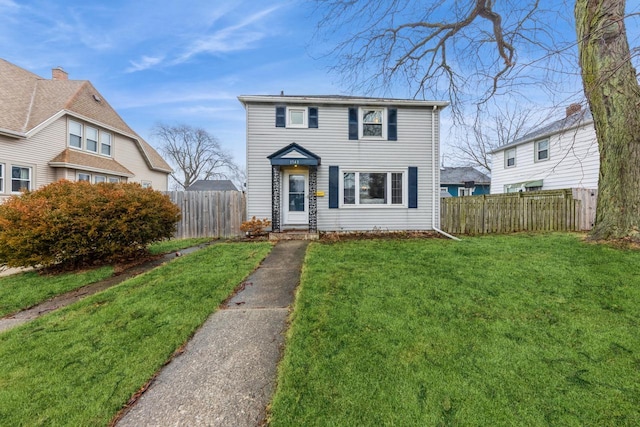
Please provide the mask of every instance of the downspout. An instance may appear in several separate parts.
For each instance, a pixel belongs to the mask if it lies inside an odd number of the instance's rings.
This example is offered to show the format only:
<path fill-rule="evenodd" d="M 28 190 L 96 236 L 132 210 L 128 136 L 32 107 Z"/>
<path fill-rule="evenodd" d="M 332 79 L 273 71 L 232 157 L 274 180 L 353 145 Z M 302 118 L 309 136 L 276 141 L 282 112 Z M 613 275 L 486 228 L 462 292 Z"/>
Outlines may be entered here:
<path fill-rule="evenodd" d="M 453 240 L 460 241 L 460 239 L 450 234 L 445 232 L 439 228 L 439 224 L 436 223 L 436 218 L 439 217 L 439 212 L 437 212 L 437 197 L 439 197 L 439 184 L 436 180 L 436 168 L 439 167 L 439 159 L 435 163 L 437 167 L 432 167 L 432 180 L 433 184 L 432 201 L 432 226 L 435 231 Z M 434 105 L 432 111 L 432 119 L 431 126 L 432 160 L 435 159 L 436 153 L 435 147 L 436 147 L 435 119 L 436 117 L 437 105 Z"/>

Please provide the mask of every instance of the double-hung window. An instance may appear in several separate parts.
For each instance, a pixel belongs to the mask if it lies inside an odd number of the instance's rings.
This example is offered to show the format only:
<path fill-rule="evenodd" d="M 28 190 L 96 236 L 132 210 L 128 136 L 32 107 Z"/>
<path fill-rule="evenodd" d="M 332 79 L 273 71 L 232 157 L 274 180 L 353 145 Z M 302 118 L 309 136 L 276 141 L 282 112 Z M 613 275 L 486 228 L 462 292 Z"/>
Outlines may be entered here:
<path fill-rule="evenodd" d="M 25 190 L 31 190 L 32 173 L 32 169 L 29 167 L 16 166 L 12 166 L 11 177 L 11 191 L 16 193 Z"/>
<path fill-rule="evenodd" d="M 88 152 L 110 156 L 112 155 L 112 135 L 109 133 L 91 126 L 85 125 L 79 122 L 72 120 L 68 120 L 69 138 L 69 146 L 76 149 L 84 150 Z"/>
<path fill-rule="evenodd" d="M 538 161 L 544 161 L 549 159 L 549 141 L 550 140 L 546 139 L 544 140 L 536 141 L 535 144 L 535 160 Z"/>
<path fill-rule="evenodd" d="M 100 132 L 100 138 L 101 150 L 100 152 L 102 155 L 111 156 L 112 146 L 111 138 L 111 134 L 101 131 Z"/>
<path fill-rule="evenodd" d="M 86 136 L 86 150 L 89 151 L 93 152 L 97 152 L 98 148 L 98 130 L 94 128 L 87 126 L 85 132 Z"/>
<path fill-rule="evenodd" d="M 384 109 L 363 109 L 362 112 L 362 135 L 364 138 L 371 137 L 376 137 L 383 138 L 383 125 Z"/>
<path fill-rule="evenodd" d="M 0 193 L 4 193 L 4 186 L 5 168 L 4 164 L 0 163 Z"/>
<path fill-rule="evenodd" d="M 505 152 L 505 168 L 508 168 L 515 167 L 516 161 L 516 148 L 510 148 L 512 149 L 507 149 Z"/>
<path fill-rule="evenodd" d="M 83 124 L 70 120 L 69 121 L 69 146 L 80 149 L 82 149 L 83 128 Z"/>
<path fill-rule="evenodd" d="M 357 172 L 343 172 L 343 205 L 392 205 L 401 206 L 405 204 L 405 174 L 402 172 Z"/>

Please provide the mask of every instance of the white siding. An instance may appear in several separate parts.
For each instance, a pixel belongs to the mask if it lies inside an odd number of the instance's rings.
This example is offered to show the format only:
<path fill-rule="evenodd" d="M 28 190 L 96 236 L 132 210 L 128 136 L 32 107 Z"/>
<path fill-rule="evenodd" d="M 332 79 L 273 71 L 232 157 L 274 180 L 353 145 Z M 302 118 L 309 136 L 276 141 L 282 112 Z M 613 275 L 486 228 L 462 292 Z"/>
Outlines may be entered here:
<path fill-rule="evenodd" d="M 143 181 L 148 181 L 152 183 L 152 187 L 156 190 L 164 191 L 168 191 L 168 174 L 149 169 L 147 164 L 135 141 L 129 138 L 116 134 L 112 143 L 113 157 L 116 161 L 134 173 L 134 177 L 128 178 L 127 182 L 135 182 L 140 183 Z"/>
<path fill-rule="evenodd" d="M 11 194 L 10 178 L 11 165 L 32 168 L 32 188 L 36 189 L 57 180 L 56 170 L 48 166 L 48 162 L 63 151 L 66 146 L 66 122 L 65 118 L 60 118 L 30 138 L 26 139 L 16 139 L 0 136 L 0 163 L 5 164 L 5 182 L 3 196 L 7 196 Z"/>
<path fill-rule="evenodd" d="M 308 104 L 319 108 L 319 127 L 315 129 L 275 128 L 275 105 L 247 103 L 247 114 L 247 217 L 271 218 L 271 165 L 267 156 L 294 142 L 320 157 L 322 162 L 318 169 L 318 190 L 325 193 L 325 197 L 318 197 L 318 229 L 322 231 L 361 230 L 418 230 L 431 229 L 433 222 L 433 172 L 439 155 L 439 128 L 435 128 L 435 156 L 432 155 L 432 126 L 438 126 L 438 112 L 433 113 L 431 108 L 398 108 L 397 122 L 398 126 L 398 141 L 348 140 L 348 106 Z M 341 170 L 365 170 L 376 171 L 403 170 L 406 177 L 408 166 L 418 167 L 418 209 L 402 207 L 341 207 L 337 209 L 329 209 L 329 166 L 339 166 Z M 439 181 L 439 169 L 435 167 L 435 182 Z M 433 116 L 437 122 L 432 123 Z"/>
<path fill-rule="evenodd" d="M 599 153 L 594 129 L 592 123 L 584 126 L 549 137 L 550 146 L 549 159 L 545 161 L 535 162 L 535 140 L 516 146 L 516 163 L 514 167 L 505 168 L 505 150 L 497 152 L 492 156 L 491 194 L 503 193 L 505 185 L 536 180 L 543 180 L 543 190 L 548 190 L 570 188 L 586 188 L 595 189 L 598 185 L 599 161 Z"/>

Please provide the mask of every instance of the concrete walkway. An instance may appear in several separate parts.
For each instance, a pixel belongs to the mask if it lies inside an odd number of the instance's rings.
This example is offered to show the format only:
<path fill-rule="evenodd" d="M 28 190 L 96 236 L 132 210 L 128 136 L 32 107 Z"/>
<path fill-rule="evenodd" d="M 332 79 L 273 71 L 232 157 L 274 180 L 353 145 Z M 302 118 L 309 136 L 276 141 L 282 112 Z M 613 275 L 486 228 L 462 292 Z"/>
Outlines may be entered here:
<path fill-rule="evenodd" d="M 257 270 L 246 280 L 244 288 L 229 301 L 224 309 L 219 310 L 210 317 L 187 344 L 185 351 L 163 369 L 149 388 L 117 424 L 118 427 L 133 426 L 259 426 L 264 419 L 266 407 L 274 390 L 277 364 L 281 358 L 287 317 L 299 279 L 304 256 L 308 241 L 281 241 L 273 249 Z"/>

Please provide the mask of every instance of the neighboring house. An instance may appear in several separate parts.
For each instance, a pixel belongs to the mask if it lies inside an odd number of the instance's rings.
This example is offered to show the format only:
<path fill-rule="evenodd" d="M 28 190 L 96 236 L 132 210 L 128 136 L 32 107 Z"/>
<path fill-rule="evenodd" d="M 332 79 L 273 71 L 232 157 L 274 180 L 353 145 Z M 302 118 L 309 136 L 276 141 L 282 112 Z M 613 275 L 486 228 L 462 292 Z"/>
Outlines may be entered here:
<path fill-rule="evenodd" d="M 239 96 L 246 110 L 247 128 L 247 217 L 268 218 L 274 231 L 300 228 L 312 231 L 399 230 L 429 230 L 439 227 L 439 110 L 449 105 L 445 102 L 336 96 L 281 96 Z"/>
<path fill-rule="evenodd" d="M 445 167 L 440 170 L 440 185 L 441 197 L 479 195 L 488 194 L 490 191 L 490 178 L 485 174 L 471 167 Z"/>
<path fill-rule="evenodd" d="M 233 183 L 231 180 L 197 180 L 188 187 L 187 186 L 186 191 L 238 191 L 237 187 Z"/>
<path fill-rule="evenodd" d="M 510 143 L 500 147 L 492 152 L 491 194 L 526 191 L 578 188 L 596 189 L 598 185 L 599 163 L 599 151 L 592 116 L 588 110 L 582 110 L 580 104 L 571 104 L 566 111 L 566 117 L 536 130 Z"/>
<path fill-rule="evenodd" d="M 167 191 L 170 167 L 157 152 L 128 126 L 88 80 L 69 80 L 66 72 L 59 68 L 52 69 L 52 80 L 45 79 L 0 58 L 0 200 L 25 189 L 32 190 L 61 179 L 97 182 L 137 182 L 144 186 Z"/>

